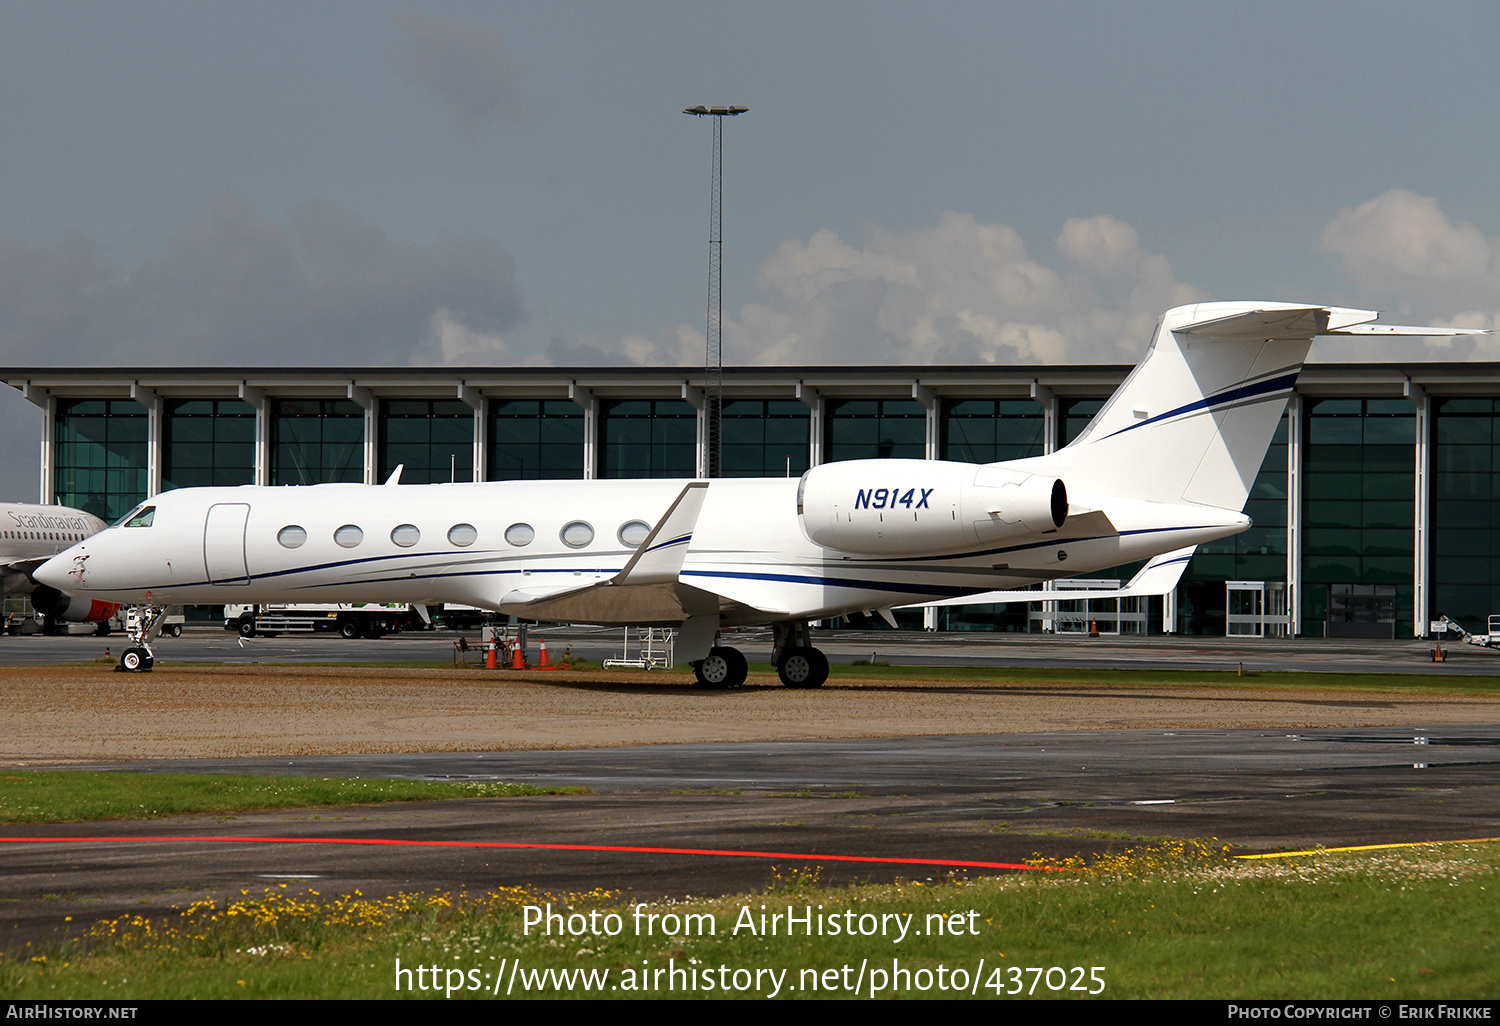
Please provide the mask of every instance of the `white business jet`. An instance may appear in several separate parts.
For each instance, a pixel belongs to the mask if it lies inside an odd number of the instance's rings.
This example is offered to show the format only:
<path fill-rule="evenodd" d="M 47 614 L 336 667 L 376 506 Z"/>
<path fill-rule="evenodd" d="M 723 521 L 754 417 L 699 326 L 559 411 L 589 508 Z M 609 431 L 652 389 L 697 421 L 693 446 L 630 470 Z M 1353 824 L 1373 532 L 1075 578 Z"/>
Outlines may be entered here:
<path fill-rule="evenodd" d="M 66 506 L 22 503 L 0 503 L 0 596 L 31 593 L 33 608 L 44 615 L 49 630 L 62 622 L 100 623 L 107 631 L 107 622 L 119 608 L 118 604 L 73 597 L 47 585 L 38 585 L 33 578 L 35 570 L 56 554 L 102 530 L 106 525 L 103 520 L 87 512 Z"/>
<path fill-rule="evenodd" d="M 401 486 L 398 472 L 385 484 L 181 489 L 156 495 L 102 533 L 63 552 L 37 571 L 36 579 L 72 595 L 120 603 L 410 602 L 466 604 L 535 620 L 678 627 L 677 654 L 693 663 L 700 686 L 729 688 L 744 682 L 748 665 L 740 651 L 716 644 L 721 628 L 764 623 L 774 627 L 774 663 L 788 688 L 817 687 L 828 677 L 828 659 L 810 643 L 810 620 L 1012 589 L 1184 550 L 1249 528 L 1241 511 L 1311 343 L 1316 335 L 1448 335 L 1457 330 L 1376 325 L 1374 311 L 1268 303 L 1201 303 L 1165 313 L 1147 355 L 1076 441 L 1051 455 L 988 465 L 882 458 L 826 464 L 791 479 L 528 481 Z M 121 660 L 126 669 L 148 669 L 154 659 L 145 633 Z M 1180 573 L 1185 557 L 1157 562 Z"/>

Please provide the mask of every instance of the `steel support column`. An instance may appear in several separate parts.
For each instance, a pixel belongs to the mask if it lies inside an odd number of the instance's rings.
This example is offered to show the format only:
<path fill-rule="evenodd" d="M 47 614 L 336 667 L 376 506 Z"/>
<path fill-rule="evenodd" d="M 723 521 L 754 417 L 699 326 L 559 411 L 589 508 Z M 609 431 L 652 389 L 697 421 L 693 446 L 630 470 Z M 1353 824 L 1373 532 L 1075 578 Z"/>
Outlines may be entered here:
<path fill-rule="evenodd" d="M 1301 636 L 1303 611 L 1302 592 L 1302 470 L 1304 460 L 1305 438 L 1302 395 L 1293 393 L 1288 402 L 1286 414 L 1288 418 L 1287 473 L 1287 520 L 1286 543 L 1287 607 L 1289 619 L 1288 632 L 1292 637 Z"/>
<path fill-rule="evenodd" d="M 1431 489 L 1429 485 L 1431 469 L 1432 407 L 1430 398 L 1421 386 L 1407 378 L 1403 387 L 1403 394 L 1414 405 L 1416 415 L 1414 463 L 1415 503 L 1413 583 L 1413 623 L 1414 637 L 1425 638 L 1430 615 L 1430 525 Z"/>

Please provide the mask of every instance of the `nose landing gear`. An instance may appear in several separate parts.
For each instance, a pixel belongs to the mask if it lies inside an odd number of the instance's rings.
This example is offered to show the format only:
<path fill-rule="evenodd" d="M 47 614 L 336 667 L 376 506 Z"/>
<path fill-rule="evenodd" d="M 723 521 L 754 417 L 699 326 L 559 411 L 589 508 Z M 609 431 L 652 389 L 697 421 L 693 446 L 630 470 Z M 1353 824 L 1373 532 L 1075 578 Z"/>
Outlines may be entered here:
<path fill-rule="evenodd" d="M 151 670 L 154 664 L 154 658 L 149 649 L 142 647 L 129 647 L 122 653 L 118 669 L 127 672 L 146 672 Z"/>
<path fill-rule="evenodd" d="M 124 672 L 150 672 L 154 665 L 154 654 L 149 643 L 162 632 L 164 607 L 154 606 L 142 606 L 126 618 L 126 633 L 131 644 L 122 652 L 116 670 Z"/>

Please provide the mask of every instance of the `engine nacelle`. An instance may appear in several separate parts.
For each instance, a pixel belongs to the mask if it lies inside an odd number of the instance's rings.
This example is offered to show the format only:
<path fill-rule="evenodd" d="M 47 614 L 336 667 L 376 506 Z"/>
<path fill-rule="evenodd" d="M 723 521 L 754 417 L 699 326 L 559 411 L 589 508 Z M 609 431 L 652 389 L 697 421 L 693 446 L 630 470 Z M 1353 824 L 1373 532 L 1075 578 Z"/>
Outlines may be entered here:
<path fill-rule="evenodd" d="M 61 621 L 95 623 L 107 620 L 120 609 L 118 604 L 70 596 L 46 585 L 38 585 L 32 590 L 31 601 L 34 609 L 50 619 Z"/>
<path fill-rule="evenodd" d="M 871 555 L 924 554 L 952 551 L 1055 530 L 1065 523 L 1068 508 L 1066 489 L 1061 480 L 1009 469 L 1000 464 L 984 466 L 939 461 L 888 459 L 833 463 L 812 468 L 802 476 L 798 492 L 798 512 L 805 535 L 816 544 L 841 551 Z"/>

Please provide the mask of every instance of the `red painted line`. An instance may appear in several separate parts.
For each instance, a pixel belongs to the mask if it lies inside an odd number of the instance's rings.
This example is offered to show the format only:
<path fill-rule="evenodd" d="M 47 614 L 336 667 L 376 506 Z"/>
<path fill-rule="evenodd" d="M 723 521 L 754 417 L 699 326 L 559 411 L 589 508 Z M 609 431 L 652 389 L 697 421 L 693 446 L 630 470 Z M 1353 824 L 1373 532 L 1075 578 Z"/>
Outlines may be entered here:
<path fill-rule="evenodd" d="M 684 848 L 503 842 L 386 839 L 376 838 L 323 838 L 175 836 L 128 837 L 94 836 L 64 837 L 10 837 L 0 837 L 0 843 L 91 842 L 131 843 L 146 842 L 333 844 L 351 845 L 484 848 L 660 854 L 789 859 L 813 861 L 896 864 L 997 869 L 1061 871 L 1061 867 L 1037 866 L 1014 863 L 944 859 L 819 854 Z"/>

